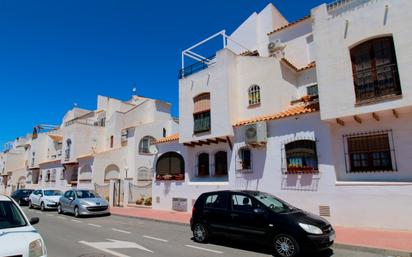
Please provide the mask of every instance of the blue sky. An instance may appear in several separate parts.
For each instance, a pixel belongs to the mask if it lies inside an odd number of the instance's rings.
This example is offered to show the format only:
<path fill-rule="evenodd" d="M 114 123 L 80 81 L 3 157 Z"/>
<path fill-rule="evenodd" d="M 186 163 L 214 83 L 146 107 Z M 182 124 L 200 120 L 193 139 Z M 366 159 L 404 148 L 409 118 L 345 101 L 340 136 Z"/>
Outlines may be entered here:
<path fill-rule="evenodd" d="M 312 8 L 326 1 L 324 0 L 218 0 L 198 1 L 178 0 L 174 1 L 104 0 L 44 0 L 40 1 L 2 0 L 0 4 L 0 94 L 1 98 L 0 119 L 0 150 L 4 143 L 18 136 L 31 132 L 33 126 L 40 124 L 60 124 L 63 116 L 76 102 L 80 108 L 91 109 L 96 108 L 96 96 L 100 94 L 126 100 L 130 97 L 134 83 L 139 95 L 165 100 L 173 104 L 173 115 L 178 116 L 178 84 L 177 75 L 180 64 L 182 50 L 222 29 L 226 29 L 229 34 L 247 18 L 253 11 L 259 11 L 271 2 L 291 21 L 307 15 Z"/>

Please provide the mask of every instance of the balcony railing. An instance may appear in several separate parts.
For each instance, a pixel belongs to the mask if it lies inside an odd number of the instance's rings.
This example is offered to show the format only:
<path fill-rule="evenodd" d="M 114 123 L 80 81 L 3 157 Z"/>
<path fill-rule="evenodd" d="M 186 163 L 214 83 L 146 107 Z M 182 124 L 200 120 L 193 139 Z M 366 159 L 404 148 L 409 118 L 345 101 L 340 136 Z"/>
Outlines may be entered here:
<path fill-rule="evenodd" d="M 188 76 L 195 73 L 205 69 L 214 64 L 215 64 L 214 57 L 215 59 L 215 55 L 212 56 L 205 59 L 206 60 L 199 61 L 191 65 L 179 70 L 179 73 L 178 78 L 181 79 L 184 77 Z"/>
<path fill-rule="evenodd" d="M 396 64 L 387 65 L 381 66 L 375 69 L 370 69 L 355 73 L 354 72 L 354 77 L 356 97 L 357 103 L 361 103 L 367 101 L 379 100 L 384 97 L 391 96 L 402 95 L 400 84 L 397 66 Z"/>
<path fill-rule="evenodd" d="M 334 15 L 344 12 L 351 9 L 354 9 L 354 7 L 364 4 L 370 1 L 371 0 L 337 0 L 327 5 L 327 10 L 329 14 Z"/>
<path fill-rule="evenodd" d="M 65 126 L 69 126 L 75 124 L 80 124 L 84 125 L 93 126 L 104 127 L 105 125 L 105 120 L 103 119 L 99 121 L 84 119 L 72 119 L 74 120 L 67 121 L 65 124 Z"/>

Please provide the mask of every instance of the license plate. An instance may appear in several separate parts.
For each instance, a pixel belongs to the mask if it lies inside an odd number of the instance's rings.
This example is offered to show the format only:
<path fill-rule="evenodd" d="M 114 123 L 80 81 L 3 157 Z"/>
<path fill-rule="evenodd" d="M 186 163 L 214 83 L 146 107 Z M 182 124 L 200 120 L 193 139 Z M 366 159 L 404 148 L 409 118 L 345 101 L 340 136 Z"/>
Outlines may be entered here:
<path fill-rule="evenodd" d="M 334 241 L 336 236 L 334 232 L 333 234 L 329 236 L 329 241 Z"/>

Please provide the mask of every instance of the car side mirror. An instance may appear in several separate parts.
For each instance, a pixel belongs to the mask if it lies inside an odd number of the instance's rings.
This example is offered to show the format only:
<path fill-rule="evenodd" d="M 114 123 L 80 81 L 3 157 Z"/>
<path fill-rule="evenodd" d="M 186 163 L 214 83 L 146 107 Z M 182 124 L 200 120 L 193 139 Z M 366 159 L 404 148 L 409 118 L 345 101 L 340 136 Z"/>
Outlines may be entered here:
<path fill-rule="evenodd" d="M 74 197 L 70 196 L 68 199 L 72 201 L 74 200 Z"/>
<path fill-rule="evenodd" d="M 39 223 L 39 218 L 37 217 L 32 217 L 29 222 L 30 222 L 31 225 L 35 225 L 35 224 Z"/>
<path fill-rule="evenodd" d="M 255 208 L 254 211 L 255 214 L 264 214 L 267 212 L 263 209 L 259 208 Z"/>
<path fill-rule="evenodd" d="M 38 194 L 41 196 L 39 197 L 43 197 L 43 194 L 42 193 Z"/>

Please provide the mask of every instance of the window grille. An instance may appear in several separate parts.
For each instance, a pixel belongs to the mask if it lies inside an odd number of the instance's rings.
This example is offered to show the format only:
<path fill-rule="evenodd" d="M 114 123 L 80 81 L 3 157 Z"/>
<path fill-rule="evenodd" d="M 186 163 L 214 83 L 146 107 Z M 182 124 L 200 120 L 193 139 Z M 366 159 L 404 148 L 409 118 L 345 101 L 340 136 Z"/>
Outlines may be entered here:
<path fill-rule="evenodd" d="M 395 171 L 397 170 L 394 144 L 392 130 L 388 130 L 384 131 L 368 132 L 345 135 L 343 137 L 344 141 L 345 159 L 346 170 L 348 173 L 367 172 Z"/>
<path fill-rule="evenodd" d="M 253 85 L 249 87 L 248 92 L 249 105 L 255 105 L 260 104 L 261 100 L 260 93 L 260 87 L 257 85 Z"/>
<path fill-rule="evenodd" d="M 402 94 L 401 89 L 394 45 L 392 37 L 382 37 L 367 41 L 355 47 L 350 50 L 351 57 L 356 98 L 357 103 L 367 100 L 377 100 L 385 96 L 398 95 Z"/>

